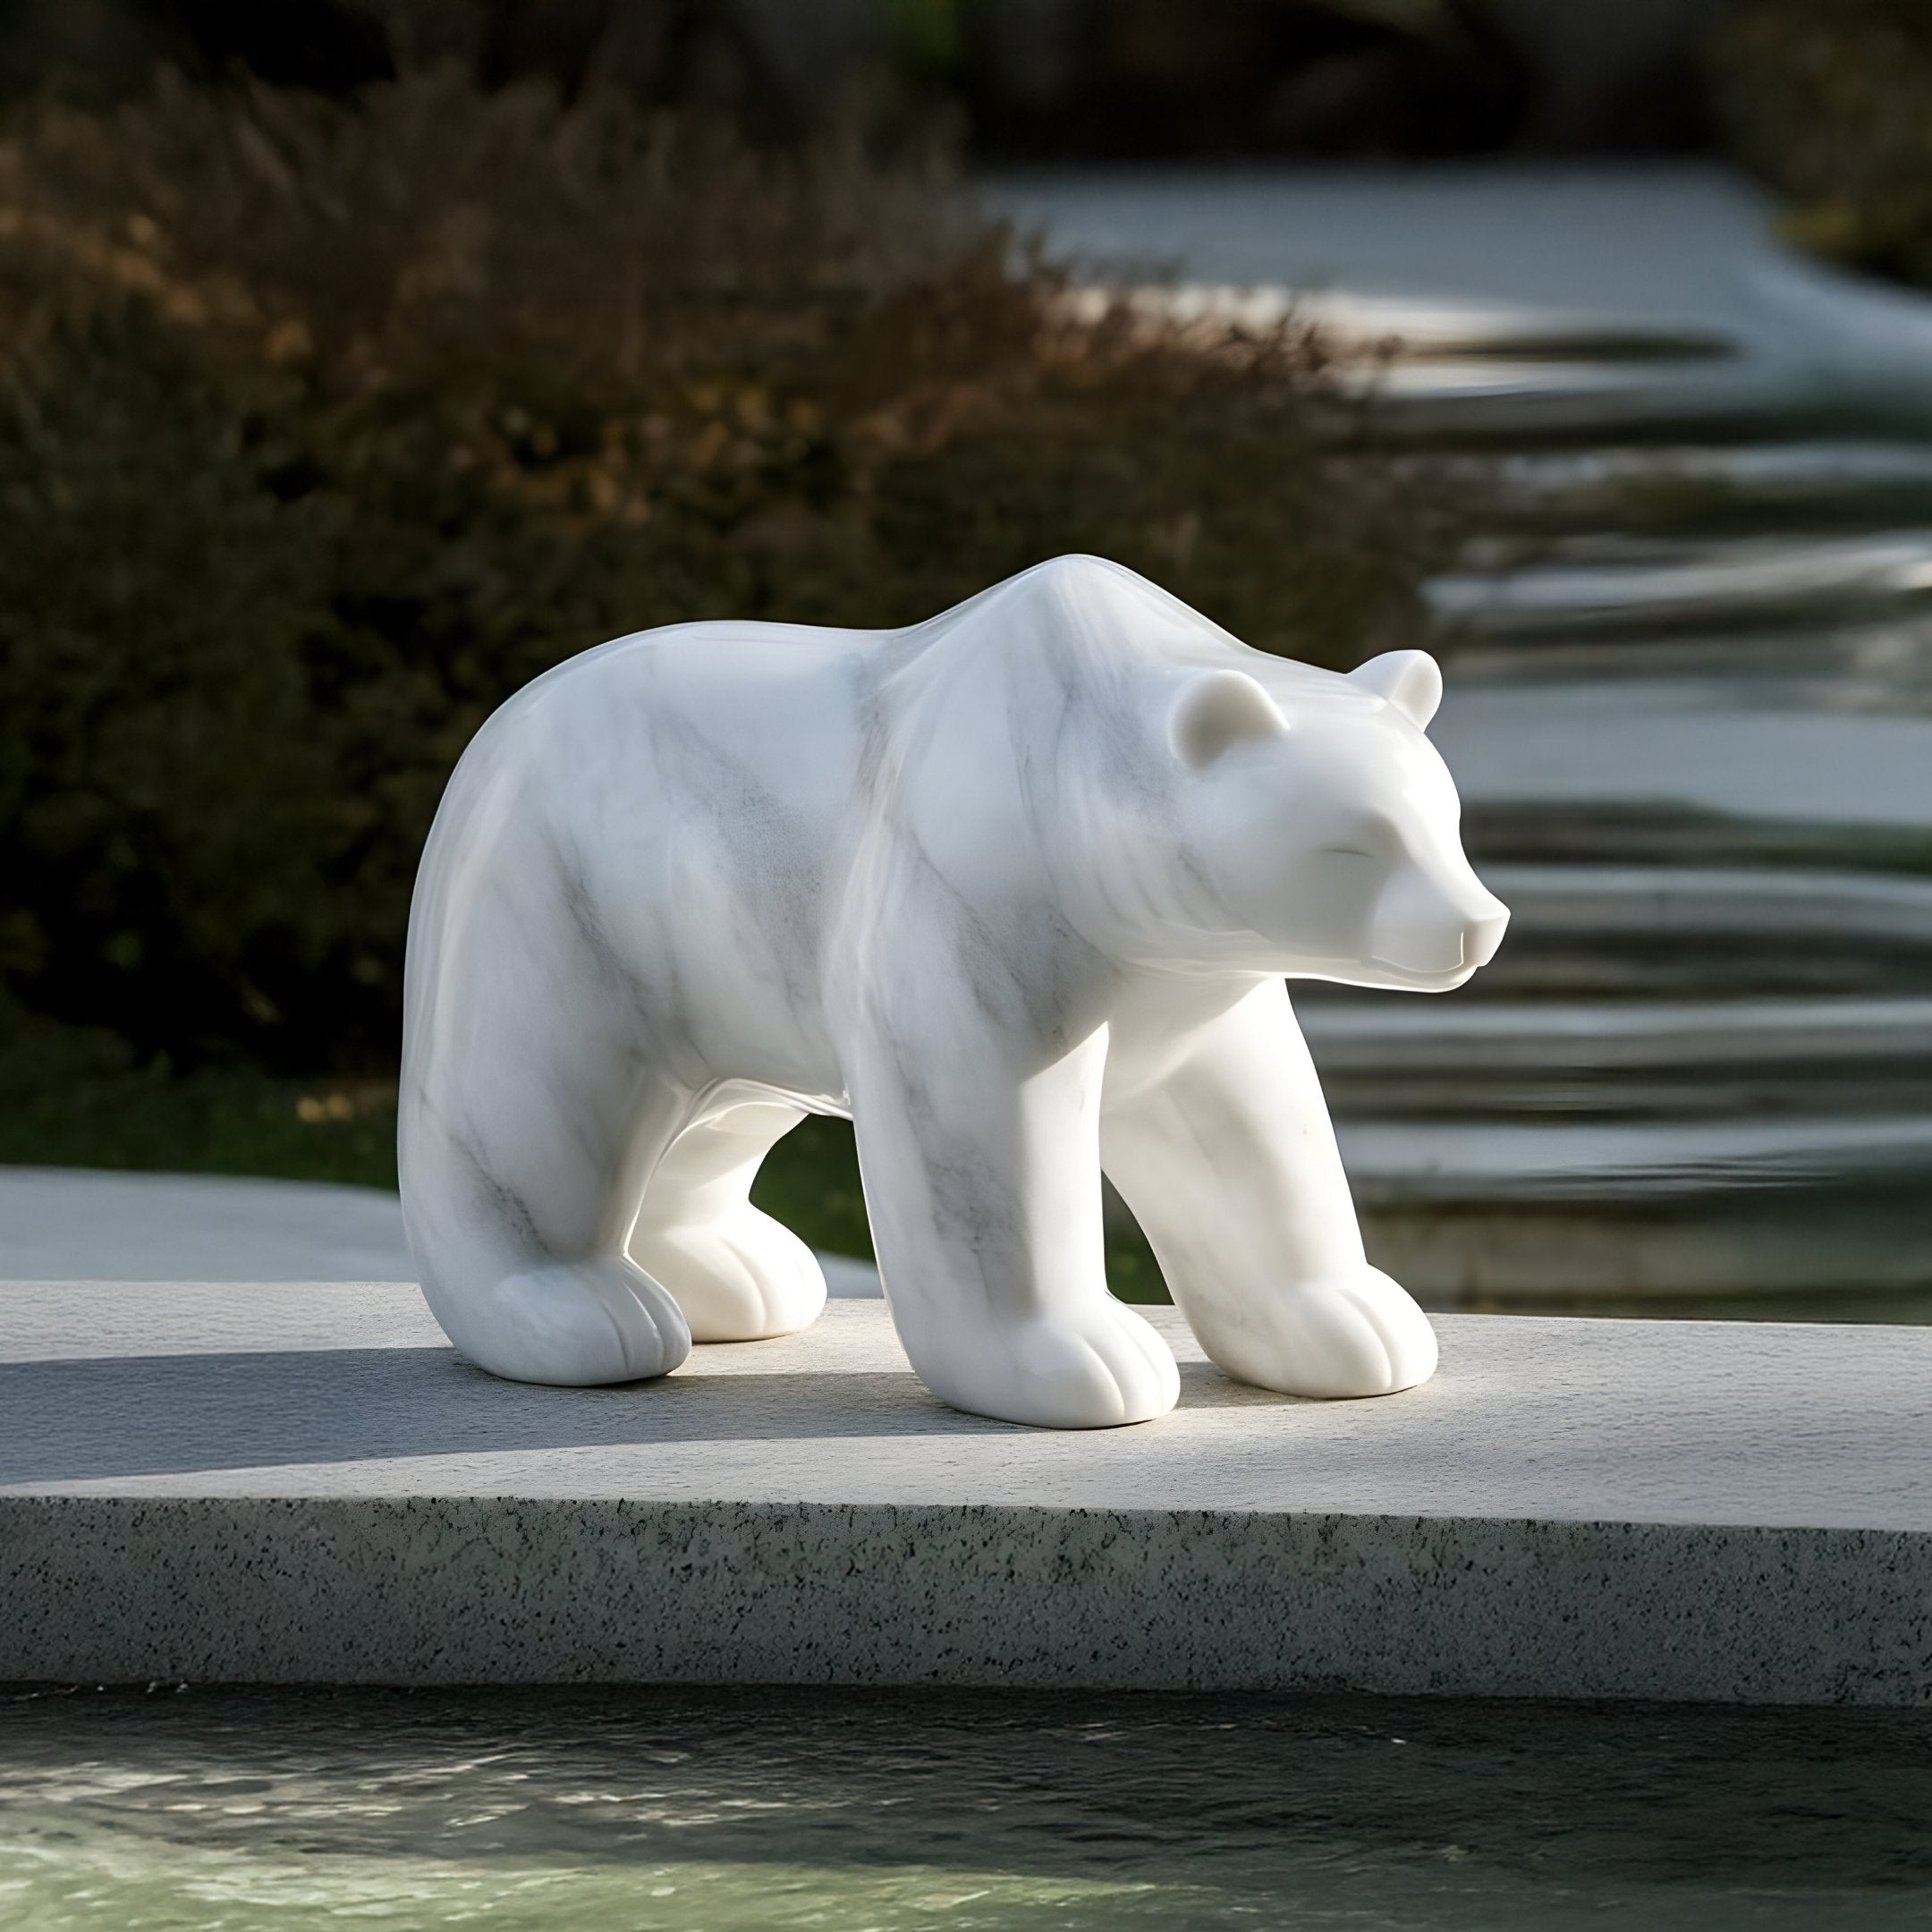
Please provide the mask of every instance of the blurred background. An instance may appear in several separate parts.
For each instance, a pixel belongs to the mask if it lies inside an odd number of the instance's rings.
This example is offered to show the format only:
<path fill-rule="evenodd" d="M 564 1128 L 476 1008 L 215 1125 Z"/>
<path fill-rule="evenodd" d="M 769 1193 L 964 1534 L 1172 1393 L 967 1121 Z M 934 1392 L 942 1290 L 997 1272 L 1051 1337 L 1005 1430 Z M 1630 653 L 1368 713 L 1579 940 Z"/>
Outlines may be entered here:
<path fill-rule="evenodd" d="M 549 664 L 614 634 L 700 616 L 896 625 L 1057 552 L 1097 551 L 1145 572 L 1257 646 L 1336 667 L 1417 642 L 1444 657 L 1450 693 L 1436 731 L 1463 791 L 1470 851 L 1516 917 L 1499 961 L 1453 1000 L 1298 992 L 1376 1258 L 1434 1306 L 1932 1319 L 1932 9 L 1909 0 L 13 0 L 0 8 L 0 1274 L 182 1274 L 159 1192 L 102 1195 L 47 1168 L 260 1176 L 391 1189 L 402 935 L 415 861 L 447 771 L 487 712 Z M 869 1251 L 848 1128 L 810 1121 L 773 1154 L 756 1198 L 831 1252 Z M 1115 1208 L 1108 1259 L 1117 1293 L 1164 1299 L 1151 1258 Z M 320 1230 L 391 1227 L 386 1196 L 310 1195 Z M 103 1232 L 113 1202 L 125 1239 L 91 1267 L 47 1232 Z M 200 1237 L 226 1249 L 218 1194 L 185 1195 Z"/>

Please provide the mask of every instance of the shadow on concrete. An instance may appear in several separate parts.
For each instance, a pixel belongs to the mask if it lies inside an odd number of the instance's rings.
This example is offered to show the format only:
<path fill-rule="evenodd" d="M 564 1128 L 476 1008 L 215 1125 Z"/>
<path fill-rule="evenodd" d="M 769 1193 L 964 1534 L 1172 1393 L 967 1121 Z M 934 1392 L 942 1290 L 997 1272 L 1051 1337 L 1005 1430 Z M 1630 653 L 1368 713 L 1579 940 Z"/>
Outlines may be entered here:
<path fill-rule="evenodd" d="M 971 1431 L 1005 1427 L 945 1409 L 908 1372 L 692 1375 L 596 1389 L 548 1388 L 497 1380 L 440 1347 L 248 1352 L 44 1361 L 0 1366 L 0 1486 L 245 1468 L 729 1439 L 791 1439 Z"/>
<path fill-rule="evenodd" d="M 492 1378 L 445 1348 L 380 1348 L 63 1360 L 0 1365 L 0 1487 L 235 1469 L 704 1441 L 806 1441 L 851 1437 L 1034 1432 L 946 1408 L 908 1371 L 682 1373 L 657 1381 L 594 1389 L 545 1388 Z M 1284 1402 L 1287 1398 L 1230 1383 L 1208 1364 L 1182 1364 L 1183 1400 L 1189 1406 Z"/>

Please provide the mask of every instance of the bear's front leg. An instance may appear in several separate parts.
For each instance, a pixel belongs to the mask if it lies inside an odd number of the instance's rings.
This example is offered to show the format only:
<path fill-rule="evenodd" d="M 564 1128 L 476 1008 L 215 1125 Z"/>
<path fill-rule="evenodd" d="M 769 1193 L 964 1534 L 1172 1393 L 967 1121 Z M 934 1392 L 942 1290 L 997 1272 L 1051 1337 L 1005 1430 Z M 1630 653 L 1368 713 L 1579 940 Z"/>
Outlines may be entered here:
<path fill-rule="evenodd" d="M 1109 1295 L 1104 1279 L 1097 1123 L 1106 1049 L 1105 1028 L 1056 1058 L 1026 1051 L 962 989 L 953 996 L 929 984 L 919 988 L 916 1022 L 894 1026 L 891 1013 L 875 1013 L 853 1027 L 844 1056 L 866 1200 L 889 1309 L 913 1368 L 934 1394 L 956 1408 L 1010 1421 L 1050 1428 L 1096 1428 L 1145 1421 L 1167 1412 L 1179 1396 L 1173 1353 L 1147 1323 Z"/>
<path fill-rule="evenodd" d="M 1236 1379 L 1291 1394 L 1327 1398 L 1389 1394 L 1426 1381 L 1436 1365 L 1436 1341 L 1426 1316 L 1397 1283 L 1368 1264 L 1320 1086 L 1281 979 L 1268 979 L 1203 1029 L 1183 1063 L 1154 1087 L 1109 1101 L 1101 1126 L 1104 1165 L 1146 1231 L 1174 1297 L 1208 1357 Z"/>

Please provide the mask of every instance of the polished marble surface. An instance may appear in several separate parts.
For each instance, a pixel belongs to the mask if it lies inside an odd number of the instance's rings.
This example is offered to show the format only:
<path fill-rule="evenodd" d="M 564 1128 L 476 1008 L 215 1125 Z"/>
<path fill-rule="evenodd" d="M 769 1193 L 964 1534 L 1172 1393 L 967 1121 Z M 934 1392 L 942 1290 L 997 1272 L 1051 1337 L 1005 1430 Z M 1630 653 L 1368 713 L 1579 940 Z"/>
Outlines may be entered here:
<path fill-rule="evenodd" d="M 564 1386 L 626 1382 L 674 1369 L 694 1342 L 766 1338 L 806 1327 L 826 1299 L 821 1272 L 803 1242 L 747 1199 L 760 1160 L 807 1112 L 852 1117 L 878 1268 L 896 1331 L 925 1386 L 960 1410 L 1047 1428 L 1140 1422 L 1171 1409 L 1180 1388 L 1169 1347 L 1106 1289 L 1101 1170 L 1132 1206 L 1194 1335 L 1218 1365 L 1257 1386 L 1319 1396 L 1385 1394 L 1426 1380 L 1436 1360 L 1429 1323 L 1402 1288 L 1368 1260 L 1326 1106 L 1282 977 L 1417 994 L 1454 991 L 1493 957 L 1509 918 L 1462 854 L 1452 776 L 1426 734 L 1444 685 L 1427 653 L 1395 650 L 1342 675 L 1257 652 L 1140 575 L 1101 558 L 1069 555 L 1039 564 L 920 624 L 881 632 L 719 621 L 641 632 L 572 657 L 515 695 L 478 733 L 451 780 L 423 856 L 411 915 L 398 1139 L 403 1216 L 425 1299 L 465 1357 L 502 1377 Z"/>

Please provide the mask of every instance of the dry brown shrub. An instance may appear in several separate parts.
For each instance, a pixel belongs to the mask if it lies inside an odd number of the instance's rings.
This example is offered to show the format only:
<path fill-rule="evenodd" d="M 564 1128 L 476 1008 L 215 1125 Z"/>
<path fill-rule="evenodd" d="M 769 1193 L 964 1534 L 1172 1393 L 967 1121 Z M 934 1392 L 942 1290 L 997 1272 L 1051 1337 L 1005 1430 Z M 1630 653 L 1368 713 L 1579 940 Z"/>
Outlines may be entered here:
<path fill-rule="evenodd" d="M 1719 119 L 1739 157 L 1790 198 L 1785 225 L 1793 240 L 1850 265 L 1932 288 L 1932 9 L 1919 0 L 1739 0 L 1712 44 L 1712 62 Z"/>

